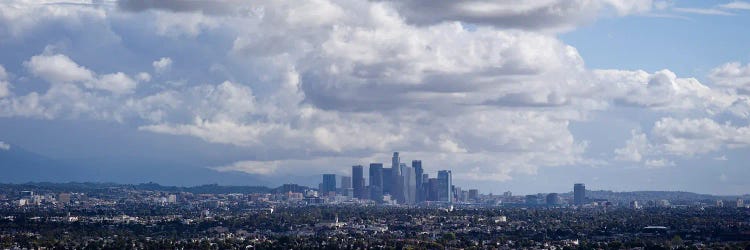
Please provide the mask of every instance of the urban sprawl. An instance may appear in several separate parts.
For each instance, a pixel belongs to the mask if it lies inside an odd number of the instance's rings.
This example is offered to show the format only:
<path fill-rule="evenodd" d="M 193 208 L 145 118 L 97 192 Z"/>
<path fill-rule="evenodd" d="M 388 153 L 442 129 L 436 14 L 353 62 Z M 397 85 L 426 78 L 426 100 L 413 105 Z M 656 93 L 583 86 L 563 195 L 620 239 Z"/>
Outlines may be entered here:
<path fill-rule="evenodd" d="M 286 184 L 276 188 L 263 187 L 206 185 L 193 187 L 169 187 L 152 183 L 133 185 L 98 183 L 48 183 L 0 184 L 0 249 L 240 249 L 275 249 L 325 248 L 330 249 L 407 248 L 430 249 L 456 248 L 467 249 L 699 249 L 711 248 L 746 249 L 750 246 L 750 208 L 743 203 L 747 196 L 716 196 L 679 192 L 633 192 L 587 191 L 584 184 L 574 184 L 572 192 L 522 195 L 506 192 L 500 195 L 484 194 L 475 189 L 464 190 L 452 184 L 452 171 L 439 171 L 435 179 L 424 173 L 421 160 L 412 161 L 410 167 L 402 163 L 398 153 L 394 153 L 390 169 L 379 163 L 369 164 L 369 185 L 364 178 L 365 167 L 353 165 L 351 176 L 322 175 L 322 182 L 317 189 L 294 184 Z"/>

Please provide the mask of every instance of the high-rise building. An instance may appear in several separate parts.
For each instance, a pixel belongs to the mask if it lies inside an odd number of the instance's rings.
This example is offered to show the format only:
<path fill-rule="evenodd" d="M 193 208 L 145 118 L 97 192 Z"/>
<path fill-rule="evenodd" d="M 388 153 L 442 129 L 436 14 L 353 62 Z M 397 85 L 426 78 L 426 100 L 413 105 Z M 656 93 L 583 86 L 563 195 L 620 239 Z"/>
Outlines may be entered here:
<path fill-rule="evenodd" d="M 352 188 L 352 177 L 348 176 L 341 176 L 340 179 L 340 188 L 344 189 L 351 188 Z"/>
<path fill-rule="evenodd" d="M 546 197 L 546 205 L 550 206 L 554 206 L 559 205 L 559 195 L 556 193 L 548 193 Z"/>
<path fill-rule="evenodd" d="M 479 199 L 479 193 L 477 189 L 469 189 L 468 194 L 468 198 L 470 201 L 477 202 Z"/>
<path fill-rule="evenodd" d="M 334 174 L 323 174 L 323 181 L 320 187 L 322 195 L 327 195 L 331 192 L 335 192 L 336 190 L 336 175 Z"/>
<path fill-rule="evenodd" d="M 392 168 L 396 168 L 400 166 L 400 161 L 399 152 L 393 152 L 392 161 L 391 169 Z"/>
<path fill-rule="evenodd" d="M 438 188 L 437 192 L 438 196 L 438 200 L 446 202 L 451 203 L 453 202 L 452 181 L 452 174 L 450 170 L 442 170 L 438 172 Z"/>
<path fill-rule="evenodd" d="M 393 199 L 402 204 L 404 200 L 403 178 L 402 169 L 401 167 L 399 153 L 394 151 L 392 159 L 391 176 L 391 182 L 390 193 Z"/>
<path fill-rule="evenodd" d="M 462 197 L 463 190 L 459 187 L 453 186 L 454 201 L 464 202 L 464 197 Z"/>
<path fill-rule="evenodd" d="M 354 165 L 356 166 L 352 166 L 352 183 L 353 193 L 355 198 L 364 199 L 365 182 L 363 170 L 363 166 L 359 165 Z"/>
<path fill-rule="evenodd" d="M 392 194 L 394 187 L 393 189 L 394 184 L 392 172 L 393 168 L 383 168 L 382 170 L 383 184 L 383 193 L 386 194 Z"/>
<path fill-rule="evenodd" d="M 745 207 L 744 202 L 745 201 L 741 198 L 738 198 L 736 201 L 736 207 L 741 208 Z"/>
<path fill-rule="evenodd" d="M 427 184 L 428 182 L 428 193 L 427 200 L 432 201 L 439 201 L 439 194 L 440 184 L 438 179 L 436 178 L 429 178 Z"/>
<path fill-rule="evenodd" d="M 582 183 L 577 183 L 575 184 L 574 185 L 574 204 L 577 205 L 581 205 L 586 203 L 585 189 L 585 185 Z"/>
<path fill-rule="evenodd" d="M 400 164 L 402 172 L 402 182 L 403 184 L 401 188 L 403 191 L 403 196 L 400 202 L 404 204 L 416 204 L 416 177 L 415 168 L 409 167 L 402 163 Z"/>
<path fill-rule="evenodd" d="M 369 167 L 369 182 L 370 198 L 378 202 L 382 202 L 384 181 L 383 178 L 383 163 L 371 163 Z"/>
<path fill-rule="evenodd" d="M 423 178 L 422 176 L 424 172 L 421 160 L 413 160 L 412 163 L 412 168 L 413 168 L 416 175 L 415 174 L 416 186 L 415 184 L 416 190 L 415 189 L 416 196 L 416 202 L 421 202 L 425 200 L 424 191 L 424 187 Z"/>
<path fill-rule="evenodd" d="M 463 202 L 467 202 L 468 200 L 469 195 L 469 191 L 467 190 L 463 190 L 461 191 L 460 200 Z"/>
<path fill-rule="evenodd" d="M 339 193 L 344 196 L 348 198 L 353 198 L 352 177 L 348 176 L 341 176 L 340 179 L 340 186 Z"/>

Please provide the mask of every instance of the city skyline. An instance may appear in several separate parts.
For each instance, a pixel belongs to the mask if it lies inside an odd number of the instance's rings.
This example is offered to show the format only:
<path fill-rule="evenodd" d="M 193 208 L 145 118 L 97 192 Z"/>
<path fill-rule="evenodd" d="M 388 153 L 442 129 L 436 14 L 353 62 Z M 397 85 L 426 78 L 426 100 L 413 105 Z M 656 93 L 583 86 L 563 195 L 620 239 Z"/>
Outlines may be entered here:
<path fill-rule="evenodd" d="M 0 0 L 0 249 L 750 249 L 750 31 L 750 0 L 129 0 Z"/>
<path fill-rule="evenodd" d="M 750 190 L 750 75 L 750 36 L 745 27 L 750 20 L 750 1 L 646 0 L 454 1 L 387 0 L 249 1 L 64 0 L 0 1 L 0 145 L 0 183 L 21 183 L 30 181 L 143 183 L 152 182 L 183 186 L 206 184 L 275 186 L 291 182 L 314 186 L 323 172 L 352 176 L 352 192 L 362 196 L 361 180 L 370 178 L 366 169 L 361 178 L 351 175 L 352 166 L 383 162 L 384 176 L 410 176 L 397 197 L 417 201 L 427 194 L 416 192 L 431 184 L 419 175 L 438 176 L 438 170 L 450 170 L 453 185 L 500 194 L 508 190 L 526 194 L 568 191 L 572 182 L 614 191 L 675 190 L 724 195 L 744 194 Z M 400 182 L 405 180 L 385 178 L 383 185 Z M 393 159 L 392 151 L 399 151 L 404 159 Z"/>

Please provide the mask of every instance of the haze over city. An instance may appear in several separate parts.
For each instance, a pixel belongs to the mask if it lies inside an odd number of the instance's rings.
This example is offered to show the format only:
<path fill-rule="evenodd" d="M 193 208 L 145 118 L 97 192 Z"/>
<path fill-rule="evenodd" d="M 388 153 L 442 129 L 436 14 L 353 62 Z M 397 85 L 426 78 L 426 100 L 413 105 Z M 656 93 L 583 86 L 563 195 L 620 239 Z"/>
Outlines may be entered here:
<path fill-rule="evenodd" d="M 180 186 L 211 184 L 277 187 L 288 182 L 317 188 L 323 173 L 351 176 L 353 165 L 390 164 L 393 152 L 398 151 L 406 164 L 419 159 L 425 172 L 436 178 L 439 170 L 451 170 L 454 185 L 496 195 L 510 190 L 517 194 L 570 192 L 574 183 L 585 183 L 587 189 L 625 191 L 650 190 L 687 191 L 705 194 L 742 195 L 750 191 L 750 49 L 750 1 L 583 0 L 517 1 L 367 1 L 363 0 L 267 1 L 7 0 L 0 4 L 0 183 L 42 182 L 108 182 L 131 184 L 151 182 Z"/>

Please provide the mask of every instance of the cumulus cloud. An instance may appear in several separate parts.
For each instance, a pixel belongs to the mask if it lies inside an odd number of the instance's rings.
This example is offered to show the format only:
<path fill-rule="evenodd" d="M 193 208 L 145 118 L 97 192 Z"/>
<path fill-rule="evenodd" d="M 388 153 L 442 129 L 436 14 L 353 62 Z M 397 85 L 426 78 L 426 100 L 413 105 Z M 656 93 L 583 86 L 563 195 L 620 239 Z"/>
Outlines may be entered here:
<path fill-rule="evenodd" d="M 151 81 L 152 77 L 149 73 L 143 72 L 141 72 L 136 75 L 136 78 L 138 81 L 147 82 Z"/>
<path fill-rule="evenodd" d="M 11 83 L 7 82 L 8 75 L 5 69 L 1 64 L 0 67 L 0 98 L 6 97 L 6 96 L 10 95 L 10 84 Z"/>
<path fill-rule="evenodd" d="M 0 141 L 0 150 L 4 150 L 6 151 L 11 149 L 11 145 L 2 141 Z"/>
<path fill-rule="evenodd" d="M 89 13 L 79 7 L 53 6 L 58 12 L 71 12 L 64 23 L 92 14 L 90 22 L 77 22 L 79 26 L 96 25 L 106 34 L 115 33 L 112 51 L 126 51 L 122 65 L 79 65 L 73 58 L 86 55 L 73 48 L 31 56 L 24 64 L 30 75 L 51 83 L 49 87 L 0 99 L 0 115 L 44 118 L 88 118 L 117 121 L 144 132 L 193 137 L 212 143 L 234 145 L 252 153 L 248 160 L 213 168 L 220 171 L 239 171 L 264 175 L 284 174 L 291 169 L 321 169 L 389 158 L 381 153 L 397 149 L 416 158 L 434 159 L 434 166 L 467 170 L 456 172 L 457 178 L 480 180 L 507 180 L 517 173 L 534 174 L 539 168 L 589 163 L 585 155 L 589 143 L 571 133 L 571 123 L 585 121 L 597 113 L 619 105 L 666 113 L 687 112 L 712 115 L 734 108 L 733 114 L 742 114 L 743 100 L 737 93 L 717 91 L 692 78 L 683 78 L 666 69 L 656 72 L 588 69 L 577 50 L 546 30 L 569 29 L 608 11 L 621 15 L 648 12 L 655 3 L 651 1 L 530 1 L 494 2 L 409 1 L 391 2 L 318 0 L 314 1 L 132 1 L 118 1 L 118 8 L 99 8 Z M 643 162 L 645 166 L 660 167 L 674 165 L 670 159 L 650 154 L 651 149 L 677 156 L 678 147 L 662 141 L 658 135 L 667 131 L 655 128 L 650 135 L 640 133 L 616 154 L 619 160 Z M 125 27 L 130 22 L 140 22 L 147 28 L 136 33 L 108 28 Z M 180 63 L 173 64 L 174 48 L 189 50 L 199 56 L 180 55 Z M 38 8 L 27 4 L 12 7 L 31 13 Z M 23 21 L 29 17 L 15 16 L 14 21 L 40 24 L 44 21 Z M 193 74 L 174 79 L 169 70 Z M 722 143 L 694 154 L 722 148 Z M 8 16 L 8 5 L 0 5 Z M 143 44 L 128 44 L 135 39 Z M 164 56 L 154 61 L 153 54 Z"/>
<path fill-rule="evenodd" d="M 160 74 L 166 72 L 171 69 L 172 63 L 172 59 L 167 57 L 163 57 L 158 60 L 153 62 L 152 64 L 155 72 Z"/>
<path fill-rule="evenodd" d="M 28 61 L 23 64 L 31 71 L 31 73 L 51 83 L 65 83 L 89 81 L 94 80 L 94 74 L 88 69 L 77 64 L 67 56 L 62 54 L 48 55 L 43 54 L 34 56 Z"/>
<path fill-rule="evenodd" d="M 437 1 L 413 0 L 402 0 L 400 1 L 386 1 L 394 6 L 407 21 L 420 25 L 428 25 L 448 21 L 455 21 L 508 28 L 551 30 L 560 29 L 569 29 L 596 18 L 603 9 L 612 9 L 619 15 L 648 12 L 654 3 L 650 0 L 624 1 L 616 0 L 594 1 L 560 1 L 556 0 L 542 1 L 455 1 L 441 0 Z"/>
<path fill-rule="evenodd" d="M 122 72 L 118 72 L 113 74 L 108 74 L 100 76 L 97 81 L 87 82 L 85 85 L 90 88 L 100 89 L 109 91 L 113 93 L 120 94 L 129 93 L 133 91 L 137 86 L 137 82 Z"/>
<path fill-rule="evenodd" d="M 644 107 L 656 110 L 670 112 L 697 112 L 711 115 L 723 112 L 737 100 L 738 96 L 713 89 L 701 83 L 696 78 L 678 78 L 675 73 L 668 70 L 662 70 L 652 73 L 641 71 L 603 70 L 593 70 L 593 76 L 599 83 L 600 92 L 612 100 L 618 105 Z"/>
<path fill-rule="evenodd" d="M 652 168 L 661 168 L 671 166 L 675 166 L 675 162 L 664 159 L 649 159 L 651 160 L 647 160 L 644 162 L 645 166 Z"/>
<path fill-rule="evenodd" d="M 619 148 L 614 151 L 616 160 L 636 162 L 640 162 L 643 158 L 642 153 L 649 152 L 649 146 L 648 140 L 645 134 L 633 130 L 631 133 L 631 138 L 626 142 L 626 146 L 622 148 Z"/>
<path fill-rule="evenodd" d="M 84 67 L 79 65 L 67 56 L 62 54 L 56 54 L 52 55 L 46 54 L 42 54 L 31 57 L 29 61 L 23 63 L 34 75 L 43 79 L 52 84 L 82 83 L 87 88 L 105 90 L 117 94 L 122 94 L 131 93 L 137 86 L 137 82 L 127 75 L 121 72 L 96 76 L 94 72 Z"/>
<path fill-rule="evenodd" d="M 678 119 L 667 117 L 656 122 L 648 135 L 634 131 L 631 138 L 627 142 L 625 147 L 615 150 L 617 160 L 636 162 L 643 161 L 646 165 L 655 166 L 666 166 L 670 162 L 662 158 L 656 159 L 650 157 L 677 156 L 690 157 L 715 152 L 726 149 L 744 148 L 750 145 L 750 127 L 735 126 L 729 123 L 720 124 L 708 118 L 694 119 Z"/>
<path fill-rule="evenodd" d="M 720 86 L 725 87 L 737 89 L 747 92 L 750 92 L 750 64 L 743 65 L 738 62 L 729 62 L 713 69 L 711 71 L 709 78 L 713 81 Z"/>

